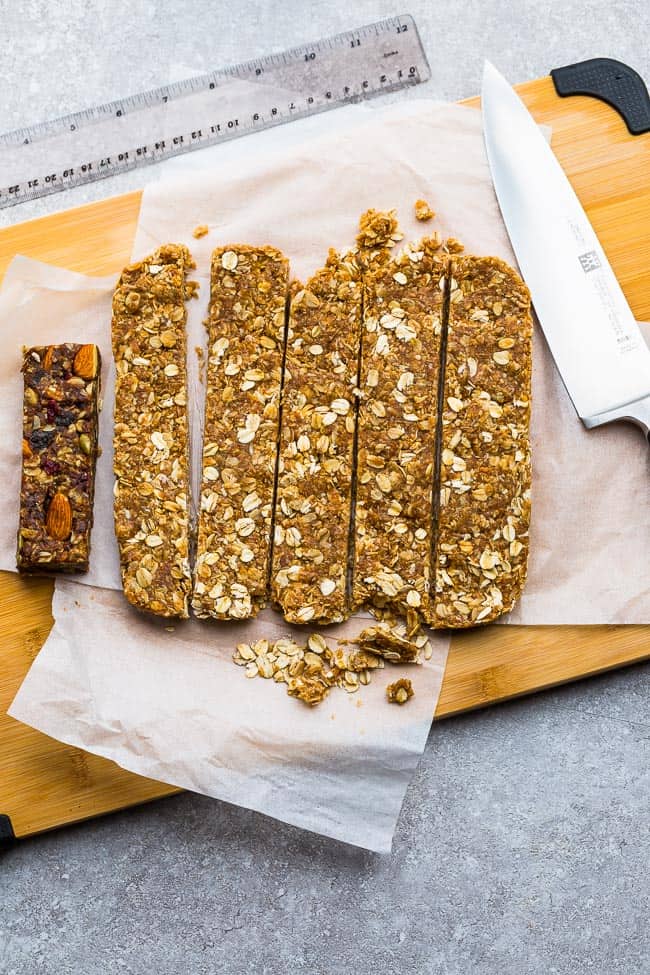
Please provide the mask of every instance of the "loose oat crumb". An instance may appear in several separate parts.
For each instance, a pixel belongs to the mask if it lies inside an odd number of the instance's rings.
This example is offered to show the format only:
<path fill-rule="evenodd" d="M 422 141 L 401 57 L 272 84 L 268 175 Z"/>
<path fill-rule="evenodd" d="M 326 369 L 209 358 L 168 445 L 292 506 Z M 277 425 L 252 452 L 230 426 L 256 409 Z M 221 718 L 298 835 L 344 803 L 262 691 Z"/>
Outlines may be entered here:
<path fill-rule="evenodd" d="M 427 221 L 435 217 L 435 212 L 430 207 L 427 201 L 418 198 L 414 206 L 416 219 L 419 221 Z"/>
<path fill-rule="evenodd" d="M 205 353 L 202 347 L 197 345 L 194 350 L 197 358 L 199 373 L 199 381 L 204 385 L 206 378 L 206 370 Z"/>
<path fill-rule="evenodd" d="M 356 637 L 355 642 L 359 647 L 361 652 L 378 655 L 394 663 L 419 663 L 419 653 L 420 647 L 418 641 L 409 639 L 406 635 L 399 632 L 396 627 L 390 628 L 380 623 L 366 628 Z"/>
<path fill-rule="evenodd" d="M 359 222 L 360 231 L 356 241 L 359 247 L 369 247 L 388 246 L 402 239 L 403 235 L 399 230 L 395 209 L 387 212 L 378 211 L 371 208 L 362 215 Z"/>
<path fill-rule="evenodd" d="M 414 696 L 414 692 L 411 681 L 407 678 L 402 678 L 388 685 L 386 689 L 386 696 L 389 703 L 395 703 L 399 705 L 405 704 L 410 698 Z"/>
<path fill-rule="evenodd" d="M 395 626 L 393 634 L 386 629 L 383 637 L 374 642 L 372 647 L 362 646 L 362 634 L 352 640 L 337 642 L 336 646 L 330 646 L 324 636 L 318 632 L 310 634 L 306 642 L 299 644 L 288 636 L 273 642 L 263 638 L 251 644 L 239 643 L 232 657 L 234 663 L 244 668 L 246 678 L 261 678 L 285 684 L 288 695 L 312 706 L 318 705 L 326 698 L 332 688 L 338 688 L 352 694 L 370 683 L 374 672 L 385 668 L 387 660 L 396 663 L 420 663 L 420 651 L 429 660 L 431 647 L 423 630 L 409 642 L 398 635 L 406 630 L 405 624 Z M 394 687 L 411 686 L 409 681 L 397 681 Z M 384 637 L 388 645 L 381 643 Z"/>
<path fill-rule="evenodd" d="M 315 706 L 323 701 L 329 692 L 330 686 L 316 679 L 302 678 L 292 678 L 287 683 L 287 691 L 288 695 L 296 698 L 311 706 Z"/>
<path fill-rule="evenodd" d="M 201 238 L 205 236 L 209 233 L 209 228 L 206 224 L 201 224 L 194 228 L 192 233 L 193 237 L 197 239 Z"/>
<path fill-rule="evenodd" d="M 233 655 L 233 662 L 245 668 L 246 678 L 260 677 L 286 684 L 288 694 L 312 706 L 320 703 L 334 686 L 354 694 L 360 687 L 370 683 L 372 670 L 384 668 L 385 664 L 381 657 L 355 648 L 349 650 L 340 643 L 335 647 L 329 646 L 324 637 L 318 633 L 312 633 L 305 644 L 298 644 L 290 638 L 283 638 L 272 643 L 262 638 L 253 644 L 239 643 Z"/>
<path fill-rule="evenodd" d="M 464 252 L 464 245 L 457 239 L 452 237 L 448 237 L 444 243 L 443 249 L 450 254 L 458 254 Z"/>
<path fill-rule="evenodd" d="M 357 260 L 361 267 L 368 268 L 382 265 L 390 259 L 390 249 L 403 238 L 394 209 L 386 212 L 369 209 L 361 217 L 359 223 L 359 233 L 356 240 L 358 253 Z"/>

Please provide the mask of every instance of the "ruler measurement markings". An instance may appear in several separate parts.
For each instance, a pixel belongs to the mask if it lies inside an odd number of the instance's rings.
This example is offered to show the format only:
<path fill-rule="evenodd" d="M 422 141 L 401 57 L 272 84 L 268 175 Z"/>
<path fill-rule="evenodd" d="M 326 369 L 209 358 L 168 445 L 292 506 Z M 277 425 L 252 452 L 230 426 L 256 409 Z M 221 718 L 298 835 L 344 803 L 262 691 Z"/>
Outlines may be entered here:
<path fill-rule="evenodd" d="M 73 120 L 80 120 L 86 114 L 89 121 L 96 121 L 99 113 L 113 115 L 118 109 L 122 109 L 122 114 L 126 115 L 127 111 L 139 110 L 143 99 L 169 98 L 171 90 L 179 97 L 183 97 L 188 86 L 201 86 L 207 81 L 214 81 L 238 69 L 244 74 L 255 65 L 255 61 L 248 61 L 236 66 L 223 69 L 218 69 L 209 74 L 181 81 L 146 92 L 133 95 L 121 100 L 116 100 L 97 107 L 37 124 L 29 129 L 18 130 L 0 135 L 0 144 L 20 132 L 38 134 L 40 129 L 47 135 L 63 123 Z M 322 50 L 323 42 L 319 41 L 302 50 Z M 299 47 L 282 53 L 286 58 L 301 52 Z M 347 32 L 338 37 L 343 40 L 352 36 L 355 32 Z M 271 55 L 262 60 L 267 62 L 271 60 L 276 62 L 278 55 Z M 371 25 L 378 32 L 385 24 Z M 401 18 L 393 18 L 389 23 L 394 19 L 396 26 Z"/>
<path fill-rule="evenodd" d="M 49 171 L 0 189 L 0 208 L 125 172 L 204 146 L 214 145 L 241 136 L 419 83 L 429 77 L 429 67 L 411 16 L 394 18 L 283 52 L 252 60 L 98 106 L 0 136 L 0 164 L 3 147 L 11 147 L 24 154 L 33 143 L 47 138 L 71 140 L 77 151 L 76 161 L 51 167 Z M 162 109 L 168 115 L 155 136 L 133 141 L 89 159 L 92 150 L 82 152 L 77 143 L 85 134 L 100 135 L 117 145 L 131 136 L 120 131 L 137 112 L 146 132 L 146 122 L 155 121 Z M 197 92 L 201 97 L 215 97 L 215 106 L 204 100 L 191 107 L 202 120 L 170 134 L 163 128 L 178 107 L 187 110 Z M 377 48 L 371 37 L 402 37 L 408 34 L 408 43 L 401 50 Z M 257 83 L 251 92 L 236 90 L 237 80 Z M 388 73 L 386 59 L 393 59 L 400 53 L 402 57 Z M 373 49 L 363 50 L 368 37 Z M 350 70 L 346 82 L 342 69 Z M 234 84 L 224 80 L 230 77 L 237 79 Z M 211 122 L 204 120 L 214 111 Z M 215 115 L 222 108 L 222 117 Z"/>

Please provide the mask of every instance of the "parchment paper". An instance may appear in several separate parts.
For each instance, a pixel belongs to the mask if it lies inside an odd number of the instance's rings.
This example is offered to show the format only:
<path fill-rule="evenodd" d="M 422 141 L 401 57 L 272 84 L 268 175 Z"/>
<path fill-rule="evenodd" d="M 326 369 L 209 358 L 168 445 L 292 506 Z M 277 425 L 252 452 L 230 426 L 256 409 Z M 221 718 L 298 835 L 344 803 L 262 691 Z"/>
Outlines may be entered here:
<path fill-rule="evenodd" d="M 335 691 L 320 709 L 308 711 L 267 682 L 246 679 L 228 660 L 233 642 L 290 629 L 269 610 L 255 622 L 234 627 L 191 622 L 176 625 L 173 633 L 131 611 L 119 593 L 58 581 L 54 604 L 55 626 L 9 713 L 55 737 L 111 758 L 126 768 L 266 812 L 278 818 L 373 849 L 387 849 L 405 788 L 422 750 L 437 699 L 446 656 L 447 638 L 438 638 L 432 663 L 414 673 L 417 697 L 401 710 L 380 702 L 390 670 L 354 696 Z M 485 159 L 479 115 L 471 110 L 421 101 L 359 116 L 359 125 L 339 133 L 331 116 L 325 118 L 333 134 L 283 152 L 253 157 L 243 141 L 241 159 L 215 171 L 188 170 L 145 190 L 133 256 L 142 256 L 169 239 L 187 243 L 197 259 L 201 293 L 190 314 L 191 345 L 199 339 L 208 299 L 209 253 L 218 243 L 271 243 L 289 254 L 294 275 L 305 276 L 321 264 L 329 247 L 352 244 L 359 214 L 368 207 L 397 208 L 407 239 L 429 231 L 412 218 L 413 200 L 424 196 L 439 213 L 435 228 L 462 239 L 470 251 L 513 258 L 499 214 Z M 535 339 L 533 406 L 534 486 L 530 576 L 525 595 L 510 621 L 522 623 L 640 623 L 650 621 L 647 563 L 650 521 L 647 448 L 639 432 L 621 425 L 587 433 L 576 418 L 539 332 Z M 104 322 L 103 350 L 109 329 L 106 292 L 96 290 L 93 306 L 84 291 L 69 312 Z M 33 285 L 18 286 L 29 265 L 14 265 L 12 302 L 35 301 Z M 0 396 L 19 384 L 15 369 L 0 364 Z M 13 304 L 0 303 L 0 329 L 15 336 Z M 98 552 L 95 580 L 112 587 L 115 578 Z M 47 334 L 51 341 L 72 338 L 66 317 L 53 331 L 50 317 Z M 109 504 L 96 512 L 97 532 L 110 531 Z M 15 421 L 2 418 L 1 438 L 15 444 Z M 7 446 L 0 486 L 13 462 L 12 484 L 15 490 L 17 464 Z M 32 342 L 28 310 L 21 317 L 21 341 Z M 194 226 L 206 223 L 211 233 L 197 242 L 192 236 Z M 13 540 L 10 554 L 2 547 L 2 567 L 12 564 Z M 197 366 L 192 355 L 195 390 Z M 359 620 L 347 625 L 358 632 Z"/>
<path fill-rule="evenodd" d="M 379 852 L 388 851 L 407 785 L 422 754 L 439 694 L 449 643 L 445 635 L 434 639 L 434 656 L 420 668 L 391 666 L 375 673 L 371 683 L 352 695 L 335 688 L 321 705 L 312 709 L 287 696 L 285 687 L 259 678 L 250 680 L 230 660 L 234 643 L 293 634 L 304 640 L 304 632 L 286 625 L 278 614 L 266 609 L 255 621 L 240 624 L 179 621 L 173 628 L 130 609 L 120 593 L 59 580 L 53 602 L 54 628 L 11 705 L 10 715 L 58 739 L 111 759 L 131 771 L 266 813 L 283 821 Z M 386 704 L 385 685 L 401 676 L 411 676 L 417 693 L 405 708 Z M 340 636 L 357 634 L 362 624 L 355 618 L 333 630 Z"/>

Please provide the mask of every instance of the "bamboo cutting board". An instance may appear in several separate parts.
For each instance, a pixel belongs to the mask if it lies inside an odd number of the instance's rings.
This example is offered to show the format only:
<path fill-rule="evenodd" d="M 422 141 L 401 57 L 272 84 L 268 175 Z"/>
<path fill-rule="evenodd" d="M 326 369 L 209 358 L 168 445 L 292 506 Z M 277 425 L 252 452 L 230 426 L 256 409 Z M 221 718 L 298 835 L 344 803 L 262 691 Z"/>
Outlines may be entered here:
<path fill-rule="evenodd" d="M 3 829 L 21 837 L 173 793 L 177 789 L 124 772 L 112 762 L 61 744 L 7 717 L 5 712 L 50 629 L 52 582 L 0 573 L 0 844 Z M 650 134 L 631 137 L 619 116 L 603 103 L 583 97 L 559 99 L 549 77 L 518 87 L 536 120 L 553 126 L 553 147 L 587 211 L 638 320 L 650 320 Z M 597 627 L 490 627 L 454 635 L 436 717 L 440 718 L 620 666 L 650 658 L 650 629 L 639 626 Z M 0 231 L 0 274 L 17 253 L 93 275 L 116 273 L 129 259 L 139 209 L 140 193 L 131 193 Z"/>

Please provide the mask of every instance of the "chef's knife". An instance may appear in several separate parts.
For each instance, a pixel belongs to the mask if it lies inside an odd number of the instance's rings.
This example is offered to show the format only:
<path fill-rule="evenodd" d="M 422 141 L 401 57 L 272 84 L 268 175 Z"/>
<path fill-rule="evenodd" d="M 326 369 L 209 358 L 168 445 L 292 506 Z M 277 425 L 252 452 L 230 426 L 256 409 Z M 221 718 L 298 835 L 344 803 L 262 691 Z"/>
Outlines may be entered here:
<path fill-rule="evenodd" d="M 530 289 L 535 310 L 564 383 L 581 420 L 588 428 L 619 419 L 631 420 L 650 436 L 650 353 L 622 291 L 592 227 L 559 162 L 520 98 L 492 64 L 485 62 L 482 90 L 482 107 L 487 154 L 498 201 L 522 274 Z"/>

